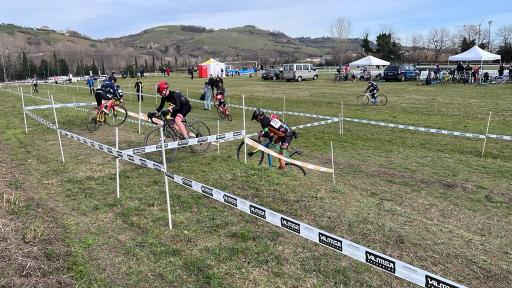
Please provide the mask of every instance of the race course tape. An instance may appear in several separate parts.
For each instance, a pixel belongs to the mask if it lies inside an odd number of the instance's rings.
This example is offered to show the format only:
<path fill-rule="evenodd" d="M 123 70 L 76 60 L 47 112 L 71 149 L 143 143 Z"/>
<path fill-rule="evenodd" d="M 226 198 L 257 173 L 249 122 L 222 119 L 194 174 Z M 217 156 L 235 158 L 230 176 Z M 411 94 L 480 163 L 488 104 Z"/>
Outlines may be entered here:
<path fill-rule="evenodd" d="M 245 143 L 266 153 L 278 158 L 297 165 L 306 168 L 313 170 L 324 172 L 328 172 L 332 173 L 334 169 L 330 168 L 327 168 L 316 165 L 303 162 L 288 158 L 283 156 L 268 148 L 267 148 L 260 144 L 247 137 L 245 139 Z"/>
<path fill-rule="evenodd" d="M 25 107 L 25 109 L 30 110 L 43 109 L 47 109 L 55 107 L 56 108 L 74 107 L 78 107 L 96 105 L 96 103 L 95 102 L 91 102 L 89 103 L 66 103 L 51 105 L 45 105 L 31 106 Z"/>
<path fill-rule="evenodd" d="M 164 143 L 164 149 L 173 149 L 192 145 L 203 144 L 213 142 L 224 142 L 244 138 L 245 136 L 245 130 L 240 130 L 242 131 L 237 131 L 224 133 L 220 134 L 201 137 L 196 138 L 192 138 L 176 141 Z M 135 154 L 145 153 L 159 151 L 163 150 L 161 144 L 152 145 L 124 150 L 124 152 Z"/>
<path fill-rule="evenodd" d="M 64 130 L 56 129 L 62 135 L 106 153 L 123 159 L 141 166 L 164 172 L 166 176 L 174 182 L 189 188 L 213 199 L 281 228 L 340 253 L 394 275 L 400 278 L 424 287 L 431 288 L 464 288 L 464 286 L 401 261 L 365 247 L 297 220 L 220 190 L 169 172 L 160 164 L 114 148 Z M 27 114 L 46 126 L 55 130 L 55 125 L 28 111 Z"/>

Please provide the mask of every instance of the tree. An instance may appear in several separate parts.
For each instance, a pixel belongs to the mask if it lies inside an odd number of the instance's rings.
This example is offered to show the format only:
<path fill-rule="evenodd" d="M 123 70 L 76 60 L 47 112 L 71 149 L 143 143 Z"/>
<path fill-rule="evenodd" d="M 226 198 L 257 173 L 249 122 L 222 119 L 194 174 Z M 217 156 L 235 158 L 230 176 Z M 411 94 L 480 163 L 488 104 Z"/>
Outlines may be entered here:
<path fill-rule="evenodd" d="M 366 33 L 362 40 L 362 44 L 360 45 L 363 50 L 364 53 L 367 54 L 372 53 L 375 51 L 371 48 L 370 44 L 370 40 L 368 39 L 369 35 L 370 34 Z"/>
<path fill-rule="evenodd" d="M 139 66 L 138 67 L 137 57 L 135 57 L 135 63 L 134 72 L 134 76 L 132 77 L 136 77 L 136 76 L 138 72 Z"/>
<path fill-rule="evenodd" d="M 376 38 L 377 49 L 377 53 L 379 53 L 382 58 L 388 61 L 399 61 L 401 57 L 402 52 L 401 51 L 401 46 L 399 42 L 394 40 L 391 32 L 387 33 L 382 31 Z"/>
<path fill-rule="evenodd" d="M 29 63 L 28 58 L 24 50 L 22 53 L 21 67 L 20 72 L 21 70 L 21 78 L 29 78 L 31 73 Z"/>
<path fill-rule="evenodd" d="M 476 45 L 476 41 L 475 39 L 469 40 L 465 37 L 463 37 L 460 46 L 460 51 L 461 53 L 466 51 L 475 46 Z"/>
<path fill-rule="evenodd" d="M 152 71 L 156 71 L 155 57 L 156 56 L 152 55 Z"/>
<path fill-rule="evenodd" d="M 95 59 L 93 57 L 93 62 L 91 66 L 90 67 L 90 71 L 91 71 L 93 75 L 98 75 L 99 73 L 98 68 L 95 63 Z"/>
<path fill-rule="evenodd" d="M 59 69 L 57 56 L 55 51 L 53 51 L 53 57 L 52 61 L 53 67 L 52 75 L 60 75 L 60 73 Z"/>
<path fill-rule="evenodd" d="M 70 71 L 69 70 L 69 66 L 66 61 L 67 60 L 62 59 L 58 59 L 58 71 L 60 71 L 60 75 L 68 75 Z"/>
<path fill-rule="evenodd" d="M 438 62 L 440 56 L 448 46 L 450 38 L 450 33 L 448 29 L 444 28 L 434 28 L 429 31 L 426 40 L 428 47 L 432 51 L 434 58 L 434 62 Z"/>
<path fill-rule="evenodd" d="M 105 75 L 108 74 L 105 68 L 104 60 L 102 58 L 101 63 L 101 70 Z"/>
<path fill-rule="evenodd" d="M 497 35 L 499 39 L 499 47 L 497 51 L 497 53 L 501 55 L 502 57 L 502 61 L 507 62 L 508 62 L 512 61 L 512 25 L 508 25 L 502 27 L 498 30 Z"/>
<path fill-rule="evenodd" d="M 339 62 L 341 65 L 343 61 L 343 54 L 345 51 L 345 47 L 346 39 L 350 35 L 352 28 L 350 21 L 344 17 L 338 17 L 335 21 L 330 27 L 330 31 L 333 38 L 336 38 L 337 46 L 335 49 L 335 56 Z"/>

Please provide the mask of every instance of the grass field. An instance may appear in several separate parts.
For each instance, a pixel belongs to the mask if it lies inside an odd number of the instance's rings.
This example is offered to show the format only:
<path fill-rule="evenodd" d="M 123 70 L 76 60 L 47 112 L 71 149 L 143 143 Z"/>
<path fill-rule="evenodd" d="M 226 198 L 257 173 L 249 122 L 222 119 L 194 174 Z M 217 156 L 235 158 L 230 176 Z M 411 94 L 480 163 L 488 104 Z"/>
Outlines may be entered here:
<path fill-rule="evenodd" d="M 62 165 L 56 133 L 28 118 L 28 135 L 24 132 L 20 97 L 0 91 L 0 171 L 3 205 L 0 211 L 0 286 L 23 285 L 101 287 L 415 287 L 410 283 L 268 224 L 175 184 L 170 184 L 174 230 L 168 230 L 164 187 L 161 173 L 121 162 L 121 200 L 115 198 L 115 159 L 69 139 L 63 139 L 66 163 Z M 482 140 L 454 137 L 345 122 L 344 135 L 339 135 L 338 123 L 304 129 L 291 145 L 306 153 L 299 160 L 330 167 L 330 140 L 334 143 L 337 186 L 333 187 L 330 174 L 313 172 L 304 177 L 237 162 L 235 152 L 238 141 L 221 144 L 219 156 L 214 148 L 207 155 L 197 155 L 181 149 L 169 170 L 249 200 L 304 222 L 470 287 L 512 287 L 512 142 L 487 140 L 485 157 L 481 157 Z M 489 111 L 493 111 L 489 133 L 512 135 L 509 85 L 495 86 L 419 86 L 412 82 L 379 84 L 389 101 L 386 107 L 358 107 L 354 101 L 366 83 L 331 83 L 330 78 L 296 83 L 266 81 L 248 78 L 229 78 L 224 81 L 230 103 L 241 104 L 241 95 L 245 94 L 246 105 L 281 110 L 286 95 L 286 110 L 338 116 L 342 100 L 345 116 L 484 134 Z M 87 132 L 83 113 L 70 108 L 57 109 L 61 128 L 110 145 L 115 145 L 114 129 L 105 127 L 94 133 Z M 87 89 L 41 86 L 38 97 L 47 98 L 49 92 L 60 102 L 92 102 Z M 171 87 L 189 93 L 190 98 L 199 98 L 205 79 L 189 80 L 185 74 L 175 74 L 169 80 Z M 144 136 L 137 134 L 137 124 L 127 123 L 120 127 L 121 149 L 141 146 Z M 213 111 L 206 112 L 196 102 L 190 115 L 192 119 L 205 121 L 215 133 L 218 115 Z M 220 132 L 242 129 L 241 110 L 233 109 L 233 122 L 221 121 Z M 285 115 L 285 121 L 294 126 L 319 120 Z M 155 99 L 145 97 L 142 112 L 152 111 L 157 105 Z M 52 110 L 37 110 L 36 114 L 53 122 Z M 146 91 L 150 91 L 159 78 L 145 78 Z M 128 109 L 136 112 L 137 102 L 126 95 Z M 27 105 L 48 104 L 41 100 L 26 96 Z M 134 81 L 120 80 L 125 92 Z M 248 132 L 256 132 L 259 126 L 248 122 Z"/>

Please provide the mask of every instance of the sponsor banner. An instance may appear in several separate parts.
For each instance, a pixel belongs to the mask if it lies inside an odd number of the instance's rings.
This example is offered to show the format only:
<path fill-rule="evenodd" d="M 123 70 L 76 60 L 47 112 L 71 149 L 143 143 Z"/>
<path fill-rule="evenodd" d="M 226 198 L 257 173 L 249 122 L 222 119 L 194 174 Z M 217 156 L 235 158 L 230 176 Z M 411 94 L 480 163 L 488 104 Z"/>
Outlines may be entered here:
<path fill-rule="evenodd" d="M 43 109 L 47 109 L 55 107 L 56 108 L 75 107 L 89 106 L 96 105 L 95 101 L 90 103 L 67 103 L 51 105 L 42 105 L 25 107 L 25 109 L 30 110 Z"/>
<path fill-rule="evenodd" d="M 36 115 L 29 111 L 26 111 L 25 109 L 25 113 L 32 118 L 38 122 L 52 129 L 56 129 L 56 125 Z"/>
<path fill-rule="evenodd" d="M 173 149 L 181 147 L 206 143 L 213 142 L 225 142 L 243 138 L 245 137 L 245 131 L 241 130 L 242 131 L 237 131 L 224 133 L 220 134 L 207 136 L 196 138 L 191 138 L 183 140 L 171 142 L 164 143 L 164 149 Z M 131 154 L 135 154 L 146 153 L 150 152 L 161 151 L 161 143 L 153 145 L 124 150 L 124 152 Z"/>
<path fill-rule="evenodd" d="M 327 168 L 312 164 L 307 163 L 300 161 L 295 160 L 285 157 L 270 149 L 265 147 L 249 138 L 245 138 L 245 142 L 249 145 L 275 157 L 282 159 L 288 162 L 293 163 L 302 167 L 317 171 L 333 173 L 333 169 L 331 168 Z"/>

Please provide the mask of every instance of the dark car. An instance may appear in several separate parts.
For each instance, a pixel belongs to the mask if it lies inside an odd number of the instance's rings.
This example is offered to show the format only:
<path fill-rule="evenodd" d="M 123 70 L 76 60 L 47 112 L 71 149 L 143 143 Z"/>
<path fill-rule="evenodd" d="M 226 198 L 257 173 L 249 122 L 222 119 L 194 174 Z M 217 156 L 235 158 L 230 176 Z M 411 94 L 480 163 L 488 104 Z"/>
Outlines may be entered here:
<path fill-rule="evenodd" d="M 415 66 L 411 64 L 403 64 L 399 65 L 391 65 L 386 67 L 383 73 L 383 79 L 386 81 L 395 81 L 416 80 L 417 78 L 417 72 Z"/>
<path fill-rule="evenodd" d="M 277 69 L 269 69 L 271 70 L 267 70 L 262 73 L 262 79 L 265 80 L 270 80 L 268 79 L 275 80 L 282 79 L 282 75 L 280 71 Z"/>

